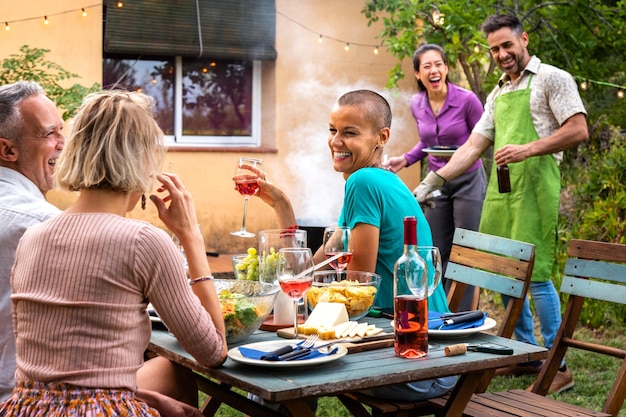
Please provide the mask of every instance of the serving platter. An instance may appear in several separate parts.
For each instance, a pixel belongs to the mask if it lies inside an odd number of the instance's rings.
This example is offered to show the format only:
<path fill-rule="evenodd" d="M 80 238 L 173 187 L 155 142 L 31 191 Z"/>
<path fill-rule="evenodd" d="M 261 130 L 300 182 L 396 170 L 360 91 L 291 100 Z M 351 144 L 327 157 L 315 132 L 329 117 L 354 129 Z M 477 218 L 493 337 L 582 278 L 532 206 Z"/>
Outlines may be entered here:
<path fill-rule="evenodd" d="M 424 152 L 434 156 L 445 157 L 451 157 L 458 148 L 458 146 L 433 146 L 435 147 L 424 148 L 423 150 Z"/>

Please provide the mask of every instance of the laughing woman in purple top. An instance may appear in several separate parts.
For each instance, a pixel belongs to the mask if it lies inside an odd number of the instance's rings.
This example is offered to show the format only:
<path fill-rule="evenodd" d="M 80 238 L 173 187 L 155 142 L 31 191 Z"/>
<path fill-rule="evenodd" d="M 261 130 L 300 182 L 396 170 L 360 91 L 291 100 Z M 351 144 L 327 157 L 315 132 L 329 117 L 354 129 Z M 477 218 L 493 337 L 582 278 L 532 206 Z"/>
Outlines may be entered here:
<path fill-rule="evenodd" d="M 464 144 L 483 111 L 482 104 L 475 94 L 457 86 L 448 81 L 448 68 L 446 55 L 440 46 L 431 44 L 422 44 L 413 56 L 414 73 L 417 80 L 418 93 L 412 97 L 410 104 L 412 113 L 416 121 L 419 137 L 418 143 L 408 152 L 401 156 L 390 158 L 385 165 L 389 170 L 396 172 L 421 160 L 428 155 L 429 171 L 435 172 L 446 164 L 450 157 L 427 154 L 424 149 L 436 147 L 456 147 Z M 440 188 L 441 194 L 433 199 L 429 207 L 425 208 L 425 214 L 432 231 L 434 245 L 440 248 L 444 269 L 448 262 L 455 228 L 478 229 L 486 187 L 485 173 L 480 158 L 464 174 L 454 180 L 448 182 Z M 477 298 L 473 288 L 467 288 L 460 310 L 476 309 Z"/>

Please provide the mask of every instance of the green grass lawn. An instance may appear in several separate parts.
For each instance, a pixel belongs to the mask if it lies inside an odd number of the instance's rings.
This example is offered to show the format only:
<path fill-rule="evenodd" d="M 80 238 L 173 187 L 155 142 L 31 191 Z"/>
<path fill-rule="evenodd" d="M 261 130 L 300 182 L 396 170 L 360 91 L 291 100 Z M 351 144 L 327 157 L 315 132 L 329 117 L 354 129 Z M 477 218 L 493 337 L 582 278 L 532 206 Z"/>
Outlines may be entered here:
<path fill-rule="evenodd" d="M 573 388 L 556 395 L 549 395 L 549 397 L 568 403 L 595 410 L 600 410 L 621 364 L 618 359 L 583 351 L 576 349 L 569 349 L 566 355 L 566 363 L 571 368 L 574 378 L 575 384 Z M 622 348 L 626 345 L 626 333 L 623 328 L 607 328 L 601 334 L 581 326 L 577 333 L 585 340 L 591 340 L 601 338 L 608 341 L 611 346 Z M 524 376 L 516 377 L 500 376 L 493 379 L 487 391 L 500 391 L 512 389 L 524 389 L 534 382 L 536 376 Z M 336 398 L 321 398 L 318 403 L 317 417 L 348 417 L 352 416 Z M 240 417 L 245 415 L 223 404 L 215 416 L 222 417 Z M 489 302 L 485 305 L 480 308 L 489 312 L 490 317 L 497 318 L 502 312 L 498 303 Z M 626 411 L 623 407 L 618 417 L 626 417 Z M 539 342 L 541 340 L 538 328 L 536 332 Z"/>

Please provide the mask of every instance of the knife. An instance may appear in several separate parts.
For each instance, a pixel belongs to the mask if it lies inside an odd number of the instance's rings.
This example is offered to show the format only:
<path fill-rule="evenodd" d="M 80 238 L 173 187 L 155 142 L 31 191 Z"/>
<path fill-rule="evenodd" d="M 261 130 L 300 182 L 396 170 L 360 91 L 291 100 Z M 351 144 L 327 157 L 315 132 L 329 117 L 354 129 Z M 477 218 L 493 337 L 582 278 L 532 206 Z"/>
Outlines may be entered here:
<path fill-rule="evenodd" d="M 288 361 L 297 359 L 307 355 L 311 353 L 312 349 L 310 348 L 305 348 L 301 349 L 295 350 L 294 351 L 278 356 L 278 360 L 283 361 Z"/>
<path fill-rule="evenodd" d="M 467 344 L 467 350 L 470 351 L 482 352 L 487 353 L 503 355 L 512 355 L 514 349 L 494 344 L 485 344 L 475 345 Z"/>
<path fill-rule="evenodd" d="M 442 315 L 440 318 L 434 319 L 429 320 L 429 322 L 436 321 L 442 321 L 444 326 L 445 325 L 457 324 L 471 321 L 478 320 L 484 317 L 484 313 L 479 310 L 472 311 L 459 313 Z"/>
<path fill-rule="evenodd" d="M 304 344 L 304 340 L 303 340 L 295 344 L 288 344 L 272 351 L 266 353 L 259 358 L 262 360 L 277 360 L 275 359 L 268 359 L 276 356 L 280 358 L 282 354 L 283 355 L 291 353 L 294 351 L 299 351 L 302 349 L 298 349 L 303 342 Z"/>

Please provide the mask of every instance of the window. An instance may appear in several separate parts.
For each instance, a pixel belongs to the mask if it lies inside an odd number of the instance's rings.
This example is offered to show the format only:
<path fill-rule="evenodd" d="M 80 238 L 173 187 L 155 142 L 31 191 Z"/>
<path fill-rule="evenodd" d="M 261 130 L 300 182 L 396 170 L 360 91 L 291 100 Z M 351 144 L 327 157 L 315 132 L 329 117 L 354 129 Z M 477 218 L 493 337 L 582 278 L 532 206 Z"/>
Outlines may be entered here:
<path fill-rule="evenodd" d="M 260 62 L 231 59 L 195 59 L 179 57 L 171 58 L 144 58 L 133 59 L 122 57 L 105 57 L 103 64 L 103 88 L 123 88 L 135 91 L 141 91 L 153 97 L 156 101 L 155 116 L 165 134 L 168 145 L 193 146 L 260 146 L 260 121 L 261 85 Z"/>

